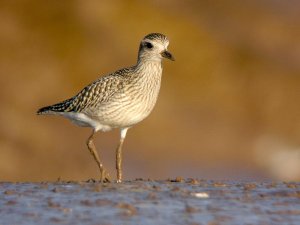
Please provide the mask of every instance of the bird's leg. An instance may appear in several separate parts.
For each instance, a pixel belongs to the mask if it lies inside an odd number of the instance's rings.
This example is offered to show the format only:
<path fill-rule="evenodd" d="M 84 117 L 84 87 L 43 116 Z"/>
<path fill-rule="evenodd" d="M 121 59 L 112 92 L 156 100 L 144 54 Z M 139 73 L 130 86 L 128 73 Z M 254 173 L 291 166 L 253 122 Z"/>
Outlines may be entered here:
<path fill-rule="evenodd" d="M 121 135 L 119 144 L 116 151 L 116 161 L 117 177 L 117 183 L 121 183 L 122 181 L 122 149 L 123 145 L 126 135 L 128 128 L 122 128 L 121 131 Z"/>
<path fill-rule="evenodd" d="M 122 179 L 122 148 L 124 140 L 125 139 L 120 139 L 120 141 L 116 151 L 116 161 L 117 177 L 117 183 L 121 183 Z"/>
<path fill-rule="evenodd" d="M 88 139 L 87 142 L 87 146 L 89 150 L 97 164 L 99 168 L 101 176 L 101 180 L 100 178 L 101 184 L 103 181 L 110 182 L 110 177 L 109 175 L 104 168 L 102 162 L 101 164 L 100 158 L 97 152 L 96 148 L 94 144 L 93 139 L 95 132 L 94 130 Z"/>

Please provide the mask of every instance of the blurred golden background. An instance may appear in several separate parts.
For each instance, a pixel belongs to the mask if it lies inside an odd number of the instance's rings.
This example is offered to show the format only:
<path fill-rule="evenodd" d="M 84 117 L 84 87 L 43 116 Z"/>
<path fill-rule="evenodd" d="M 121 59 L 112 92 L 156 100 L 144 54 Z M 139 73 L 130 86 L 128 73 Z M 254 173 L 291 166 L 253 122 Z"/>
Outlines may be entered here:
<path fill-rule="evenodd" d="M 164 69 L 161 93 L 155 109 L 150 117 L 129 131 L 124 148 L 124 164 L 125 180 L 138 177 L 160 179 L 178 176 L 217 179 L 263 179 L 300 180 L 300 26 L 299 1 L 262 0 L 158 1 L 39 1 L 35 0 L 15 1 L 3 0 L 0 4 L 0 78 L 1 82 L 0 97 L 1 104 L 0 117 L 0 181 L 34 181 L 64 179 L 84 180 L 99 177 L 97 167 L 84 143 L 92 130 L 75 126 L 65 119 L 58 117 L 35 116 L 37 109 L 60 101 L 73 96 L 85 86 L 100 76 L 136 63 L 139 42 L 147 33 L 158 32 L 168 35 L 170 41 L 169 49 L 176 58 L 175 62 L 164 61 Z M 120 133 L 116 130 L 108 133 L 96 133 L 96 144 L 111 175 L 115 175 L 115 151 Z"/>

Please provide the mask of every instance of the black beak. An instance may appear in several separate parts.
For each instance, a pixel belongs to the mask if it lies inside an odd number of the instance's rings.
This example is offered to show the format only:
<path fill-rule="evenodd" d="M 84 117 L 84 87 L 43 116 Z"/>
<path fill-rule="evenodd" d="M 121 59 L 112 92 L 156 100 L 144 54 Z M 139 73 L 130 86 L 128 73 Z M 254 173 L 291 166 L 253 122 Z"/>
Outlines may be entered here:
<path fill-rule="evenodd" d="M 162 52 L 161 53 L 162 57 L 169 59 L 173 61 L 175 61 L 175 59 L 171 53 L 166 50 Z"/>

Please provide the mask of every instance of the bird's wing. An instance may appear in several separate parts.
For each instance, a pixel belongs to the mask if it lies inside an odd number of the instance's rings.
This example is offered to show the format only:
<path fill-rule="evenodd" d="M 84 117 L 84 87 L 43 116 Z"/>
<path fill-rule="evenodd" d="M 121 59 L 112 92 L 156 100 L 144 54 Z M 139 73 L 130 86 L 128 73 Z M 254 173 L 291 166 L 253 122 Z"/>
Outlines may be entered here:
<path fill-rule="evenodd" d="M 113 95 L 123 88 L 126 81 L 125 76 L 132 71 L 132 68 L 126 68 L 117 71 L 114 73 L 101 77 L 97 80 L 87 86 L 78 93 L 78 94 L 71 98 L 59 103 L 50 106 L 44 107 L 38 110 L 37 114 L 46 114 L 58 112 L 80 112 L 86 109 L 86 108 L 101 104 L 109 101 Z"/>
<path fill-rule="evenodd" d="M 68 111 L 73 111 L 80 112 L 89 107 L 94 107 L 92 106 L 98 105 L 105 102 L 108 102 L 111 98 L 118 90 L 122 89 L 124 82 L 122 78 L 114 74 L 115 75 L 105 76 L 99 79 L 86 87 L 75 96 L 74 97 Z"/>

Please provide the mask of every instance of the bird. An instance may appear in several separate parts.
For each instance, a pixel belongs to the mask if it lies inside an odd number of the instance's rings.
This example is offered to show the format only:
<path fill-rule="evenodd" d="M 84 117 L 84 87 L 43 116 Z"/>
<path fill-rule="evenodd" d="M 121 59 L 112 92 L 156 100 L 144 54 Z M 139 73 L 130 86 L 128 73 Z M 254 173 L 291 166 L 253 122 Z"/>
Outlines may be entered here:
<path fill-rule="evenodd" d="M 40 108 L 37 112 L 37 115 L 57 115 L 65 117 L 78 126 L 92 128 L 92 133 L 88 138 L 86 143 L 89 151 L 95 160 L 100 171 L 100 182 L 111 182 L 110 176 L 103 164 L 94 144 L 94 137 L 96 132 L 101 131 L 105 132 L 114 129 L 120 129 L 120 139 L 116 151 L 116 161 L 117 183 L 121 183 L 123 175 L 122 168 L 122 151 L 123 145 L 128 129 L 145 119 L 152 111 L 156 103 L 160 91 L 162 72 L 162 60 L 165 58 L 174 61 L 174 57 L 168 50 L 169 40 L 164 34 L 158 33 L 150 33 L 143 38 L 140 43 L 138 53 L 138 58 L 136 64 L 99 77 L 99 78 L 85 87 L 75 96 L 56 104 Z"/>

